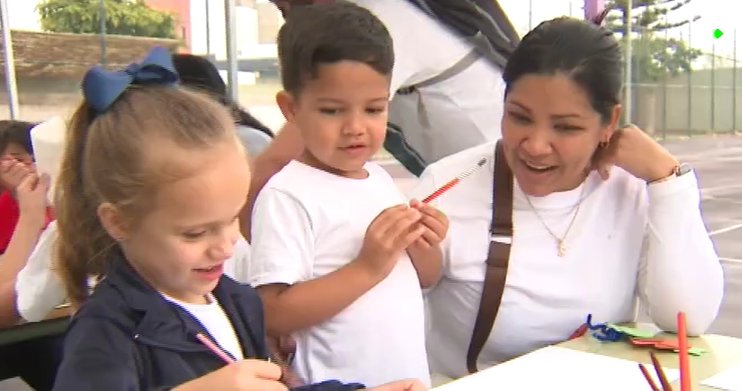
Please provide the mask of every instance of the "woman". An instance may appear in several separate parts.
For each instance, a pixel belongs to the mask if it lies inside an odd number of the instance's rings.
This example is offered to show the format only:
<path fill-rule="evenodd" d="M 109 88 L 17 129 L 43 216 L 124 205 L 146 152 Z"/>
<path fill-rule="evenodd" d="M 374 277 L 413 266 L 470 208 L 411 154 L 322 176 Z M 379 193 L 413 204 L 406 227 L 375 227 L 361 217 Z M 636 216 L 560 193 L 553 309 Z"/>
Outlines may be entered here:
<path fill-rule="evenodd" d="M 622 58 L 618 44 L 608 29 L 575 19 L 559 18 L 541 24 L 523 38 L 503 73 L 506 89 L 501 142 L 505 159 L 514 176 L 513 215 L 514 234 L 504 290 L 497 317 L 479 358 L 479 369 L 564 340 L 592 313 L 594 322 L 622 322 L 635 320 L 637 298 L 645 305 L 653 321 L 663 330 L 674 331 L 677 311 L 686 311 L 689 334 L 703 334 L 716 316 L 723 294 L 723 277 L 719 260 L 703 223 L 699 206 L 699 187 L 694 173 L 634 125 L 615 131 L 621 112 Z M 495 145 L 491 143 L 456 154 L 428 167 L 415 194 L 424 196 L 486 157 L 487 164 L 434 202 L 451 220 L 444 256 L 444 277 L 428 295 L 429 317 L 428 351 L 432 371 L 452 377 L 465 376 L 467 352 L 481 297 L 490 236 L 488 230 L 491 221 Z"/>

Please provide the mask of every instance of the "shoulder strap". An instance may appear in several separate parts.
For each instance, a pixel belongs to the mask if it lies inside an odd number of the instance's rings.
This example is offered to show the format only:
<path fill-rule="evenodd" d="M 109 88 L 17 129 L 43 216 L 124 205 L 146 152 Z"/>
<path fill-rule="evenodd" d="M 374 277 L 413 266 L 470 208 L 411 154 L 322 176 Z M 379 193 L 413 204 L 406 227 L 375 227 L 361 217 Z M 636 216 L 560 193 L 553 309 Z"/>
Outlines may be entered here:
<path fill-rule="evenodd" d="M 411 3 L 455 33 L 467 39 L 481 56 L 487 59 L 499 69 L 504 69 L 506 63 L 520 40 L 516 31 L 506 14 L 497 1 L 489 0 L 407 0 Z"/>
<path fill-rule="evenodd" d="M 492 218 L 490 228 L 490 241 L 486 263 L 486 271 L 479 308 L 467 354 L 467 368 L 470 373 L 478 372 L 476 365 L 478 357 L 490 334 L 497 314 L 504 290 L 513 235 L 512 213 L 513 209 L 513 175 L 506 161 L 502 150 L 501 141 L 497 141 L 495 152 L 495 158 Z"/>
<path fill-rule="evenodd" d="M 472 50 L 465 56 L 448 68 L 439 74 L 421 82 L 409 87 L 420 88 L 425 87 L 439 83 L 449 79 L 457 75 L 465 70 L 480 58 L 481 56 L 478 51 L 475 49 Z"/>

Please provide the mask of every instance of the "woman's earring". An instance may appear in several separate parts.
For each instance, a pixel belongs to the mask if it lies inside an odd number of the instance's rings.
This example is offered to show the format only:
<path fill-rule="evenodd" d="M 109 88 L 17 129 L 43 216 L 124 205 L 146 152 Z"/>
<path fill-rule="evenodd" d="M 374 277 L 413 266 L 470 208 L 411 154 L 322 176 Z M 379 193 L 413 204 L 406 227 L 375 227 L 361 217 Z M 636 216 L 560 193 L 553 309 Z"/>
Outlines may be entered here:
<path fill-rule="evenodd" d="M 601 141 L 600 143 L 599 141 L 598 147 L 602 149 L 607 147 L 608 145 L 608 141 Z"/>

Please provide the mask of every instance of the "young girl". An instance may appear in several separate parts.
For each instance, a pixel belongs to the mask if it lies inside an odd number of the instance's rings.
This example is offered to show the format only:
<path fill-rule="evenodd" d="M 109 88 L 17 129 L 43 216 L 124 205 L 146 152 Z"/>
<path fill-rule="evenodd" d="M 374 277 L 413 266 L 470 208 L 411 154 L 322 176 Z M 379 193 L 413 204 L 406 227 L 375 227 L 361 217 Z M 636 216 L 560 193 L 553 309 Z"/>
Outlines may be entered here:
<path fill-rule="evenodd" d="M 88 72 L 83 83 L 84 100 L 71 121 L 56 198 L 59 211 L 58 262 L 73 305 L 81 305 L 72 322 L 66 338 L 64 358 L 55 385 L 55 390 L 284 390 L 280 367 L 268 361 L 261 304 L 254 290 L 223 276 L 223 267 L 238 237 L 237 215 L 246 199 L 250 174 L 245 153 L 237 139 L 230 114 L 213 99 L 174 86 L 177 79 L 167 50 L 155 49 L 143 63 L 130 65 L 124 72 L 107 72 L 97 68 Z M 315 390 L 347 390 L 363 388 L 334 381 L 306 387 Z M 412 382 L 398 382 L 386 387 L 393 390 L 417 389 Z M 89 297 L 88 276 L 98 276 L 99 282 Z"/>

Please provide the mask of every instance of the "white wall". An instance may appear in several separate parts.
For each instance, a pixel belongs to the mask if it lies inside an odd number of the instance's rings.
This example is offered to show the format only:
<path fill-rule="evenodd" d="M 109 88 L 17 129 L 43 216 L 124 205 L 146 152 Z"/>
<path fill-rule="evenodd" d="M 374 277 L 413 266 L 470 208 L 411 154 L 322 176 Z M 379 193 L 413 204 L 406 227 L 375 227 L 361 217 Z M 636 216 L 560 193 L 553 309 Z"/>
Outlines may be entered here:
<path fill-rule="evenodd" d="M 258 17 L 257 10 L 251 7 L 236 6 L 236 28 L 237 50 L 239 58 L 254 57 L 254 52 L 263 52 L 255 48 L 258 44 Z M 224 0 L 208 0 L 209 10 L 209 51 L 218 59 L 226 59 L 226 38 Z M 207 54 L 206 5 L 206 0 L 191 0 L 191 34 L 192 42 L 191 49 L 194 54 Z"/>
<path fill-rule="evenodd" d="M 258 45 L 258 13 L 255 8 L 237 6 L 236 9 L 236 22 L 237 26 L 236 30 L 237 46 L 237 52 L 238 58 L 250 57 L 250 54 L 255 50 L 252 48 Z"/>

